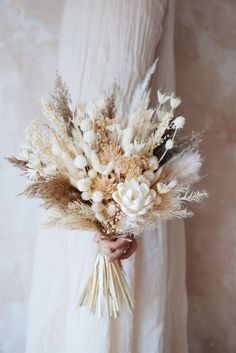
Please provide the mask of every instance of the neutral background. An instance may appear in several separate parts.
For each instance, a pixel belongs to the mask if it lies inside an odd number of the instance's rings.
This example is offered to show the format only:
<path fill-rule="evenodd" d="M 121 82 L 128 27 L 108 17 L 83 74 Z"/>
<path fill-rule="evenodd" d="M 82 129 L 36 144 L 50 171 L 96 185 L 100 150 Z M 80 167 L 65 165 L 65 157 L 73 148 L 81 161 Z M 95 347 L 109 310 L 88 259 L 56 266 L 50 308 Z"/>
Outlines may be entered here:
<path fill-rule="evenodd" d="M 210 192 L 210 199 L 201 206 L 195 207 L 195 218 L 186 222 L 187 256 L 187 281 L 189 301 L 189 333 L 190 353 L 236 353 L 235 333 L 236 329 L 236 247 L 235 220 L 236 204 L 236 123 L 235 119 L 236 103 L 235 95 L 236 81 L 236 2 L 232 0 L 221 1 L 189 0 L 177 0 L 176 17 L 176 51 L 177 93 L 184 99 L 183 110 L 188 119 L 188 130 L 206 129 L 202 150 L 205 156 L 204 177 L 200 184 Z M 51 89 L 57 61 L 57 49 L 60 19 L 64 0 L 45 1 L 36 2 L 31 0 L 0 0 L 0 105 L 1 127 L 0 169 L 1 185 L 0 191 L 1 205 L 0 221 L 1 225 L 0 276 L 1 293 L 0 306 L 0 353 L 23 353 L 27 305 L 32 269 L 35 240 L 38 227 L 38 215 L 37 202 L 30 202 L 14 196 L 23 189 L 25 181 L 1 157 L 17 152 L 24 135 L 24 130 L 32 117 L 40 117 L 40 98 L 46 95 Z M 18 125 L 14 124 L 17 116 Z"/>
<path fill-rule="evenodd" d="M 195 207 L 196 217 L 186 222 L 187 258 L 187 278 L 189 309 L 189 331 L 190 353 L 236 353 L 236 216 L 236 190 L 235 186 L 236 174 L 236 29 L 236 0 L 196 0 L 180 0 L 177 4 L 176 43 L 177 93 L 183 97 L 186 114 L 189 118 L 189 125 L 193 130 L 207 128 L 202 146 L 205 159 L 205 166 L 203 172 L 207 177 L 203 179 L 201 184 L 209 191 L 210 199 L 201 207 Z"/>

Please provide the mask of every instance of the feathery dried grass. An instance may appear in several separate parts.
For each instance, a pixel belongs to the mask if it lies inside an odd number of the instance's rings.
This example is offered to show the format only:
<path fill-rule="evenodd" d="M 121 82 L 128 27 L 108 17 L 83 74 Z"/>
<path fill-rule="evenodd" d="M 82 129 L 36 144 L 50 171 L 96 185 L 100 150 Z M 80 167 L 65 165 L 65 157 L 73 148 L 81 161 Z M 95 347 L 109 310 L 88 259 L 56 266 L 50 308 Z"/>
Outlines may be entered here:
<path fill-rule="evenodd" d="M 93 231 L 99 231 L 100 227 L 96 220 L 95 216 L 91 208 L 87 205 L 79 200 L 68 203 L 67 209 L 61 209 L 54 213 L 46 224 L 47 226 L 52 227 L 61 227 L 73 230 L 77 229 Z"/>
<path fill-rule="evenodd" d="M 161 179 L 166 180 L 176 179 L 179 184 L 186 184 L 188 185 L 198 181 L 200 178 L 199 174 L 202 163 L 202 158 L 198 151 L 194 151 L 189 149 L 175 155 L 166 163 L 163 165 L 162 170 Z"/>
<path fill-rule="evenodd" d="M 177 190 L 175 189 L 167 193 L 163 194 L 160 195 L 160 196 L 162 200 L 161 204 L 157 206 L 154 206 L 154 214 L 156 214 L 156 217 L 160 219 L 168 220 L 176 218 L 187 218 L 192 216 L 193 214 L 191 211 L 186 208 L 183 208 L 181 202 L 179 198 L 181 193 Z"/>
<path fill-rule="evenodd" d="M 92 190 L 97 190 L 102 191 L 104 195 L 104 199 L 107 200 L 111 198 L 112 198 L 113 191 L 114 192 L 115 192 L 117 188 L 117 179 L 114 177 L 109 178 L 109 177 L 105 175 L 104 176 L 100 175 L 102 176 L 97 176 L 93 181 L 92 186 Z"/>
<path fill-rule="evenodd" d="M 107 164 L 111 161 L 117 161 L 121 156 L 121 147 L 113 143 L 109 143 L 111 144 L 103 144 L 101 148 L 98 152 L 99 158 L 102 164 Z"/>
<path fill-rule="evenodd" d="M 71 230 L 76 230 L 81 229 L 79 230 L 95 231 L 95 232 L 99 231 L 99 227 L 97 223 L 87 218 L 81 217 L 75 214 L 69 214 L 65 213 L 63 214 L 59 213 L 52 216 L 46 224 L 49 227 L 60 227 Z"/>
<path fill-rule="evenodd" d="M 156 213 L 157 217 L 162 219 L 187 218 L 193 216 L 193 212 L 182 206 L 189 202 L 197 202 L 197 203 L 201 201 L 208 196 L 207 192 L 203 190 L 204 191 L 191 191 L 189 186 L 179 185 L 170 191 L 170 192 L 158 195 L 161 197 L 162 201 L 160 205 L 154 207 L 154 213 Z"/>
<path fill-rule="evenodd" d="M 114 84 L 112 88 L 111 94 L 109 95 L 107 95 L 105 102 L 105 106 L 103 110 L 102 111 L 102 115 L 105 117 L 109 117 L 107 118 L 113 119 L 115 118 L 116 108 L 116 104 L 115 106 L 117 93 L 118 88 L 116 84 Z"/>
<path fill-rule="evenodd" d="M 46 208 L 51 208 L 55 207 L 61 209 L 65 209 L 69 203 L 80 199 L 80 192 L 74 187 L 70 183 L 69 179 L 62 175 L 58 175 L 46 180 L 34 183 L 28 186 L 22 194 L 28 197 L 33 198 L 39 198 L 43 200 Z"/>
<path fill-rule="evenodd" d="M 62 81 L 61 77 L 57 73 L 55 84 L 54 94 L 51 95 L 51 99 L 43 100 L 42 105 L 43 112 L 49 121 L 50 123 L 50 130 L 56 132 L 58 136 L 60 136 L 66 140 L 70 140 L 72 137 L 73 121 L 73 112 L 71 109 L 72 105 L 71 100 L 66 84 Z"/>
<path fill-rule="evenodd" d="M 75 215 L 80 216 L 84 218 L 89 219 L 92 221 L 96 221 L 95 215 L 90 206 L 79 200 L 77 200 L 68 204 L 67 213 L 70 215 Z"/>
<path fill-rule="evenodd" d="M 62 80 L 60 75 L 57 73 L 55 84 L 55 90 L 53 96 L 52 94 L 52 99 L 51 103 L 52 103 L 55 114 L 63 118 L 67 128 L 68 135 L 71 136 L 71 130 L 73 127 L 72 119 L 73 121 L 73 115 L 69 105 L 71 101 L 70 95 L 66 85 Z"/>
<path fill-rule="evenodd" d="M 18 158 L 11 156 L 13 157 L 7 157 L 6 160 L 8 160 L 13 166 L 18 168 L 24 171 L 27 171 L 27 162 L 23 160 L 17 159 Z"/>
<path fill-rule="evenodd" d="M 203 199 L 208 197 L 208 193 L 204 190 L 200 191 L 191 191 L 189 187 L 190 186 L 185 186 L 181 187 L 183 188 L 179 187 L 179 196 L 177 197 L 179 201 L 183 204 L 184 204 L 187 202 L 194 202 L 198 203 L 202 201 Z"/>

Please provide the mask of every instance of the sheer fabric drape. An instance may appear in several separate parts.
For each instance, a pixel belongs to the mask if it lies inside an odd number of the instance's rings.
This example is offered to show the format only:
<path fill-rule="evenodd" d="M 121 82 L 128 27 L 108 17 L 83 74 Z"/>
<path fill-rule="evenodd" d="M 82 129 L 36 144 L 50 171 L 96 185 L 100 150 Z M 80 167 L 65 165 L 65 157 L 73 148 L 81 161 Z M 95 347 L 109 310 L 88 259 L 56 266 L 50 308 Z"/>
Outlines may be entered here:
<path fill-rule="evenodd" d="M 93 234 L 88 232 L 54 230 L 42 231 L 38 235 L 31 295 L 30 300 L 26 348 L 26 353 L 183 353 L 187 353 L 186 328 L 185 257 L 184 231 L 182 222 L 161 222 L 157 231 L 149 232 L 139 239 L 139 248 L 135 255 L 124 262 L 125 271 L 135 299 L 135 311 L 133 316 L 124 310 L 117 320 L 102 319 L 92 316 L 83 308 L 79 312 L 75 309 L 77 300 L 92 268 L 97 252 L 97 246 L 92 242 Z M 67 82 L 74 101 L 96 99 L 116 81 L 126 96 L 131 97 L 135 85 L 141 81 L 158 53 L 160 57 L 158 68 L 159 74 L 155 74 L 152 80 L 153 88 L 157 86 L 171 90 L 174 84 L 173 47 L 173 36 L 174 6 L 173 1 L 159 0 L 67 0 L 62 23 L 59 58 L 59 71 Z"/>

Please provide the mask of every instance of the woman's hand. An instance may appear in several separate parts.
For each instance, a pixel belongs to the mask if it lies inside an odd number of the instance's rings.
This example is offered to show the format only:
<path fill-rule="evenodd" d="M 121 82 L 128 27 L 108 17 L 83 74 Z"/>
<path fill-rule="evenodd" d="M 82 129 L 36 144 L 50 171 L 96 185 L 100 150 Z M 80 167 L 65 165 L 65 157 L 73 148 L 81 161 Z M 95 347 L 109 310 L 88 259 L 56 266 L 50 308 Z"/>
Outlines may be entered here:
<path fill-rule="evenodd" d="M 126 237 L 122 238 L 117 238 L 116 240 L 103 242 L 111 251 L 111 253 L 107 256 L 107 260 L 110 262 L 116 260 L 123 260 L 128 258 L 136 251 L 137 247 L 137 242 L 134 236 L 132 235 L 127 235 Z"/>

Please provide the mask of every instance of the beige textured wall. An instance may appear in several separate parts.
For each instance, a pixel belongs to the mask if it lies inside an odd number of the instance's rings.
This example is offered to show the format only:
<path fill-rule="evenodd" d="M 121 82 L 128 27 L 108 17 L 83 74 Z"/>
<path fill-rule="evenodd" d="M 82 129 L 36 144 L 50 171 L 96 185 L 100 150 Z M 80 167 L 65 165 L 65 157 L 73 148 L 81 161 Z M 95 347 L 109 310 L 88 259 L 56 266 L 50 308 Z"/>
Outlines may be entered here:
<path fill-rule="evenodd" d="M 187 240 L 187 278 L 189 301 L 189 323 L 190 353 L 236 353 L 236 347 L 236 200 L 236 99 L 236 0 L 196 0 L 177 0 L 176 42 L 177 92 L 183 97 L 186 114 L 189 118 L 188 125 L 190 129 L 198 129 L 207 128 L 202 147 L 205 157 L 205 165 L 203 174 L 207 175 L 200 184 L 209 191 L 210 197 L 201 208 L 195 207 L 195 218 L 186 222 Z"/>
<path fill-rule="evenodd" d="M 186 223 L 188 268 L 187 275 L 189 298 L 189 323 L 190 353 L 236 353 L 236 315 L 235 300 L 236 282 L 235 278 L 236 262 L 235 210 L 236 192 L 235 188 L 236 166 L 236 123 L 234 114 L 236 110 L 235 88 L 236 66 L 236 4 L 235 0 L 222 1 L 218 0 L 177 0 L 176 48 L 177 70 L 177 90 L 184 100 L 185 113 L 189 118 L 188 129 L 197 129 L 208 128 L 202 148 L 206 158 L 204 173 L 209 175 L 200 183 L 210 192 L 210 198 L 201 208 L 195 207 L 196 217 Z M 0 317 L 0 353 L 23 353 L 27 302 L 29 291 L 35 235 L 38 217 L 35 204 L 15 197 L 24 184 L 23 179 L 3 161 L 2 156 L 17 152 L 25 128 L 32 116 L 38 116 L 40 107 L 38 99 L 47 93 L 52 83 L 56 66 L 57 46 L 59 22 L 63 1 L 4 0 L 0 2 L 0 97 L 1 131 L 0 168 L 1 186 L 0 195 L 3 206 L 0 213 L 1 231 L 0 281 L 1 285 Z"/>
<path fill-rule="evenodd" d="M 40 100 L 51 88 L 55 75 L 57 55 L 58 30 L 63 1 L 5 0 L 0 0 L 0 119 L 1 123 L 0 134 L 0 228 L 0 353 L 24 353 L 24 347 L 27 306 L 31 277 L 34 248 L 38 224 L 39 210 L 36 206 L 37 202 L 30 202 L 24 198 L 15 196 L 23 189 L 25 183 L 24 178 L 20 177 L 19 172 L 11 167 L 2 157 L 17 153 L 23 140 L 25 128 L 33 117 L 40 117 Z"/>

